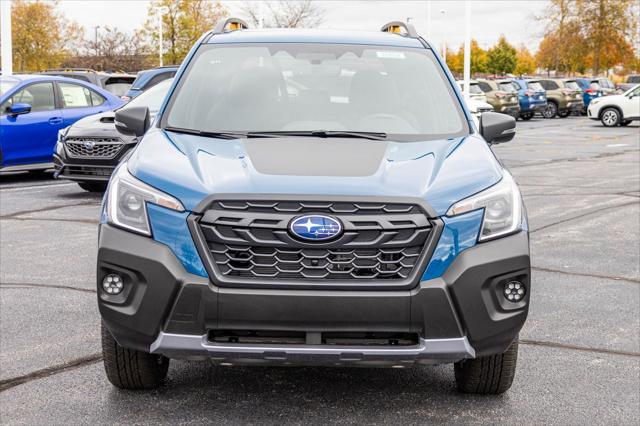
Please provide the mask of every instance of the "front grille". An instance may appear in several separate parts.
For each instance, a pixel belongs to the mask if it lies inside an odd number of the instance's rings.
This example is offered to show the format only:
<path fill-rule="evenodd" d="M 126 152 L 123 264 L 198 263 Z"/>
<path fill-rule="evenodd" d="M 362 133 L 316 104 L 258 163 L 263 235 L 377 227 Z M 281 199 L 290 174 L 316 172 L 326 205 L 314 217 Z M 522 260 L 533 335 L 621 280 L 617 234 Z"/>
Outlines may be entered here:
<path fill-rule="evenodd" d="M 122 141 L 118 138 L 81 137 L 69 137 L 65 139 L 65 145 L 68 155 L 75 158 L 91 158 L 110 159 L 115 157 L 121 149 L 123 145 Z"/>
<path fill-rule="evenodd" d="M 197 231 L 211 269 L 221 284 L 299 283 L 328 284 L 378 284 L 405 285 L 412 281 L 423 262 L 433 227 L 424 210 L 418 204 L 402 203 L 296 201 L 283 200 L 254 201 L 220 200 L 214 202 L 198 221 Z M 290 222 L 302 214 L 323 214 L 332 216 L 341 222 L 344 230 L 341 236 L 330 242 L 310 242 L 297 239 L 288 231 Z"/>
<path fill-rule="evenodd" d="M 63 170 L 62 174 L 72 176 L 83 176 L 106 177 L 110 177 L 115 167 L 85 166 L 81 166 L 67 165 Z"/>

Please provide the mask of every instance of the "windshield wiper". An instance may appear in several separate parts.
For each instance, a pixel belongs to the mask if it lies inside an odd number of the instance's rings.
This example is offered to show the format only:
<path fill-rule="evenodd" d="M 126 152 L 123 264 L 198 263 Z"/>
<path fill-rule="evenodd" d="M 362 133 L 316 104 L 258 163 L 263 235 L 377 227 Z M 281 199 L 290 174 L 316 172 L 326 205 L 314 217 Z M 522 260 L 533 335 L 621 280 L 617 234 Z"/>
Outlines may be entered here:
<path fill-rule="evenodd" d="M 225 139 L 238 139 L 247 137 L 247 132 L 237 132 L 229 131 L 215 132 L 203 131 L 192 129 L 173 127 L 164 127 L 163 130 L 168 131 L 179 133 L 188 134 L 206 137 Z"/>
<path fill-rule="evenodd" d="M 289 136 L 306 136 L 324 138 L 356 138 L 374 140 L 383 140 L 387 139 L 387 134 L 382 132 L 370 132 L 348 131 L 336 131 L 316 130 L 314 131 L 282 131 L 248 132 L 245 136 L 249 138 L 256 137 L 266 137 Z"/>

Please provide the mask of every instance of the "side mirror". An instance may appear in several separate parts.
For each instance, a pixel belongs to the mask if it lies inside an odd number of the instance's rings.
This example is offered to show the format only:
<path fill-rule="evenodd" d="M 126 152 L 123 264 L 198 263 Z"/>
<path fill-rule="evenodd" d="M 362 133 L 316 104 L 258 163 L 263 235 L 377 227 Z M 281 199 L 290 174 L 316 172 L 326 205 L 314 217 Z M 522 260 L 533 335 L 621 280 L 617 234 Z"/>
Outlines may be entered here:
<path fill-rule="evenodd" d="M 150 115 L 147 107 L 131 107 L 129 108 L 122 108 L 116 111 L 115 116 L 115 126 L 118 131 L 124 134 L 138 137 L 143 136 L 150 126 Z"/>
<path fill-rule="evenodd" d="M 479 123 L 480 134 L 482 135 L 488 144 L 497 144 L 510 141 L 515 137 L 516 122 L 515 118 L 511 116 L 499 113 L 491 112 L 485 112 L 480 116 Z"/>
<path fill-rule="evenodd" d="M 19 115 L 26 114 L 30 112 L 32 108 L 30 104 L 24 103 L 15 103 L 7 108 L 8 115 L 15 117 Z"/>

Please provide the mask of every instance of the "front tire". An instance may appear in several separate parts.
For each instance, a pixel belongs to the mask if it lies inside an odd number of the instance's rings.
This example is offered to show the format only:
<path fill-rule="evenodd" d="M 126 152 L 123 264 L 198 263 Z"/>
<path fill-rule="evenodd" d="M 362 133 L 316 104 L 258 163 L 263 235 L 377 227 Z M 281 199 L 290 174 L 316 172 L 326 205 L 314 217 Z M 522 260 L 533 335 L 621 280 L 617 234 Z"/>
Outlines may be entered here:
<path fill-rule="evenodd" d="M 601 116 L 601 120 L 602 124 L 606 127 L 615 127 L 619 125 L 621 121 L 621 116 L 618 110 L 614 108 L 607 108 L 603 110 Z"/>
<path fill-rule="evenodd" d="M 558 116 L 561 118 L 565 118 L 569 116 L 570 115 L 570 111 L 564 111 L 562 112 L 558 112 Z"/>
<path fill-rule="evenodd" d="M 78 182 L 79 187 L 86 191 L 91 192 L 103 192 L 105 191 L 107 187 L 107 183 L 105 182 Z"/>
<path fill-rule="evenodd" d="M 462 392 L 480 394 L 501 394 L 508 390 L 512 385 L 516 370 L 518 347 L 518 340 L 516 339 L 504 353 L 465 360 L 455 363 L 455 377 L 458 389 Z"/>
<path fill-rule="evenodd" d="M 543 117 L 547 119 L 549 119 L 553 118 L 557 115 L 558 109 L 557 105 L 556 104 L 552 102 L 548 102 L 547 106 L 542 112 Z"/>
<path fill-rule="evenodd" d="M 534 115 L 533 113 L 524 113 L 526 114 L 522 114 L 520 117 L 523 121 L 527 121 L 532 119 Z"/>
<path fill-rule="evenodd" d="M 106 326 L 102 322 L 102 351 L 105 370 L 108 380 L 116 387 L 129 390 L 152 389 L 156 388 L 162 385 L 167 375 L 170 359 L 160 355 L 156 355 L 140 351 L 124 348 L 117 343 Z"/>

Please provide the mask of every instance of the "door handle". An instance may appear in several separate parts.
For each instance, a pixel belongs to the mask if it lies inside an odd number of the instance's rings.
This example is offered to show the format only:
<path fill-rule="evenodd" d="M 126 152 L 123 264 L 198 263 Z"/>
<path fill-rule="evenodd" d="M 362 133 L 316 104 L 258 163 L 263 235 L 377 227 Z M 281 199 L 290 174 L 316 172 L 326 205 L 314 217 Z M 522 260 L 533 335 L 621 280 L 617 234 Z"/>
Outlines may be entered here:
<path fill-rule="evenodd" d="M 48 120 L 50 125 L 56 125 L 62 123 L 63 119 L 62 117 L 53 117 Z"/>

